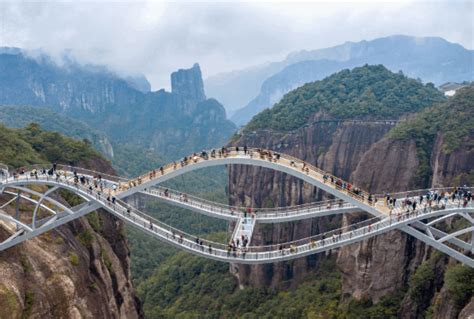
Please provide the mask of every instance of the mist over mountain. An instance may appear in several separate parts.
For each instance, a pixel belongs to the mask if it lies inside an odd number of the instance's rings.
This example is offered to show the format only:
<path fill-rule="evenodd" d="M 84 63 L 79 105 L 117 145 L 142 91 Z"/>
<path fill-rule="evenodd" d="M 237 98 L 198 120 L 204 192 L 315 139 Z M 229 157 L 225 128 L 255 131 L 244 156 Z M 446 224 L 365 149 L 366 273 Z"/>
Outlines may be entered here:
<path fill-rule="evenodd" d="M 90 0 L 86 1 L 2 1 L 0 41 L 0 319 L 53 318 L 186 319 L 190 318 L 269 319 L 474 319 L 474 4 L 473 0 L 334 1 L 110 1 Z"/>
<path fill-rule="evenodd" d="M 210 93 L 224 103 L 229 111 L 235 111 L 231 119 L 240 126 L 247 123 L 255 114 L 279 101 L 284 94 L 308 82 L 319 80 L 332 73 L 347 68 L 369 64 L 382 64 L 396 73 L 400 70 L 409 77 L 421 79 L 424 83 L 431 82 L 437 86 L 450 81 L 457 82 L 474 80 L 474 51 L 465 49 L 461 45 L 449 42 L 439 37 L 414 37 L 402 35 L 395 35 L 369 41 L 349 42 L 334 47 L 308 51 L 304 50 L 290 54 L 285 60 L 230 73 L 226 73 L 207 79 L 206 84 Z M 237 111 L 239 102 L 241 109 Z"/>
<path fill-rule="evenodd" d="M 170 93 L 164 90 L 150 92 L 150 84 L 143 76 L 123 78 L 101 66 L 81 66 L 72 62 L 59 66 L 46 56 L 31 58 L 18 49 L 3 49 L 0 54 L 0 99 L 0 105 L 8 105 L 46 107 L 56 112 L 86 123 L 95 130 L 105 132 L 113 142 L 124 143 L 133 143 L 142 147 L 151 149 L 170 158 L 189 153 L 198 148 L 214 146 L 223 143 L 235 131 L 235 125 L 226 119 L 225 108 L 215 100 L 206 98 L 199 65 L 195 64 L 191 69 L 183 69 L 171 75 L 172 89 Z"/>

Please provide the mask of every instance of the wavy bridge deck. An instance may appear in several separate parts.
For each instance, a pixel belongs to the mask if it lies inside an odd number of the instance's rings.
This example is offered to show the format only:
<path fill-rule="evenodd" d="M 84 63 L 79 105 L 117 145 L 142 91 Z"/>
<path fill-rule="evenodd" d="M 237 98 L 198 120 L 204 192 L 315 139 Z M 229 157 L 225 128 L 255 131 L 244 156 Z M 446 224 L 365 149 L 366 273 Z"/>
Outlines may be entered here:
<path fill-rule="evenodd" d="M 440 189 L 439 193 L 446 193 L 444 197 L 433 202 L 426 196 L 430 190 L 419 190 L 391 195 L 399 200 L 393 205 L 388 205 L 383 196 L 370 194 L 316 167 L 288 155 L 265 150 L 232 148 L 216 150 L 188 157 L 182 161 L 172 163 L 133 179 L 127 179 L 78 168 L 58 165 L 54 176 L 48 175 L 44 169 L 50 166 L 40 165 L 28 167 L 23 173 L 12 176 L 3 165 L 0 175 L 0 191 L 12 198 L 5 202 L 0 208 L 15 204 L 17 208 L 12 216 L 0 210 L 0 220 L 13 226 L 12 235 L 0 243 L 1 251 L 87 214 L 92 211 L 101 208 L 150 235 L 192 253 L 220 261 L 253 264 L 274 262 L 293 259 L 351 244 L 396 229 L 401 230 L 468 265 L 474 267 L 472 256 L 474 252 L 474 220 L 471 215 L 474 211 L 472 197 L 446 196 L 452 189 Z M 200 168 L 233 164 L 261 166 L 283 172 L 301 179 L 335 196 L 337 200 L 270 209 L 238 207 L 214 203 L 194 196 L 156 186 L 165 181 Z M 163 223 L 127 204 L 122 199 L 139 192 L 147 196 L 209 216 L 237 222 L 232 244 L 225 244 L 204 240 Z M 267 246 L 252 245 L 251 237 L 256 224 L 287 222 L 336 214 L 352 213 L 357 211 L 364 211 L 374 216 L 362 222 L 299 240 Z M 84 203 L 69 209 L 50 196 L 59 189 L 66 189 L 81 197 Z M 447 234 L 435 226 L 449 218 L 463 218 L 465 227 Z M 18 207 L 21 200 L 33 203 L 35 207 L 30 217 L 21 216 Z M 38 194 L 30 185 L 46 185 L 46 191 Z M 405 206 L 407 200 L 411 202 L 419 202 L 418 207 Z M 246 244 L 236 245 L 237 239 L 246 239 Z"/>

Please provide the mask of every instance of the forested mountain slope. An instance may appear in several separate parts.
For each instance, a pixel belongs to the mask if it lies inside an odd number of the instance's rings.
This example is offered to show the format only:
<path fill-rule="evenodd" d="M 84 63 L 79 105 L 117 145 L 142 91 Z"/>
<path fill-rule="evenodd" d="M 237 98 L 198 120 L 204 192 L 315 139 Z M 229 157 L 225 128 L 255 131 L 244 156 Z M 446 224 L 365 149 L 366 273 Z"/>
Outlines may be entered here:
<path fill-rule="evenodd" d="M 8 127 L 17 128 L 22 128 L 31 123 L 36 123 L 46 130 L 59 132 L 67 136 L 78 139 L 85 139 L 92 143 L 93 147 L 109 158 L 114 157 L 114 152 L 113 147 L 105 133 L 93 129 L 85 123 L 65 116 L 55 112 L 48 108 L 44 108 L 27 106 L 0 106 L 0 122 Z"/>
<path fill-rule="evenodd" d="M 472 111 L 473 107 L 472 88 L 461 92 L 447 102 L 430 86 L 424 86 L 415 81 L 401 77 L 397 83 L 413 90 L 401 90 L 402 94 L 395 95 L 399 102 L 394 104 L 385 101 L 397 90 L 394 84 L 383 86 L 384 81 L 379 81 L 383 94 L 374 94 L 371 105 L 376 106 L 369 115 L 361 97 L 365 89 L 373 89 L 364 76 L 360 84 L 352 77 L 351 86 L 359 88 L 351 99 L 336 93 L 345 90 L 337 84 L 315 92 L 307 90 L 296 93 L 299 89 L 289 93 L 285 103 L 255 117 L 256 126 L 247 128 L 231 144 L 275 149 L 303 159 L 333 174 L 375 193 L 391 192 L 435 186 L 454 186 L 471 181 L 472 169 Z M 343 300 L 354 299 L 370 303 L 394 302 L 398 317 L 409 318 L 412 313 L 435 318 L 456 318 L 462 309 L 469 313 L 472 291 L 468 282 L 461 297 L 455 295 L 452 280 L 419 279 L 428 272 L 438 279 L 448 275 L 450 267 L 455 267 L 453 272 L 460 273 L 458 285 L 463 285 L 463 278 L 471 276 L 470 269 L 459 265 L 399 231 L 395 231 L 343 249 L 333 253 L 337 256 L 337 268 L 341 271 Z M 231 203 L 257 207 L 294 205 L 325 198 L 325 194 L 313 187 L 280 173 L 264 169 L 234 166 L 229 169 Z M 235 272 L 241 284 L 256 287 L 272 287 L 279 290 L 298 287 L 305 281 L 306 276 L 318 270 L 328 257 L 320 254 L 295 261 L 262 266 L 236 266 Z M 362 217 L 348 216 L 342 220 L 338 217 L 258 227 L 253 237 L 256 243 L 267 244 L 307 237 Z M 401 115 L 414 118 L 395 125 L 391 123 L 331 121 L 331 118 L 362 119 L 378 118 L 383 115 L 397 118 Z M 369 73 L 376 77 L 389 72 L 385 68 L 368 66 L 347 72 L 343 71 L 333 76 Z M 333 92 L 335 98 L 325 107 L 324 100 L 325 92 Z M 340 108 L 347 100 L 352 102 L 350 108 Z M 313 84 L 323 88 L 325 80 Z M 425 286 L 410 288 L 423 282 L 427 282 Z M 280 127 L 280 123 L 289 123 L 289 127 Z M 439 303 L 440 298 L 445 300 L 444 304 Z M 396 78 L 401 75 L 391 74 Z"/>
<path fill-rule="evenodd" d="M 131 281 L 129 251 L 122 223 L 104 211 L 98 211 L 25 242 L 0 253 L 0 318 L 23 318 L 47 316 L 60 318 L 83 317 L 118 318 L 142 318 L 141 306 L 135 294 Z M 45 131 L 35 124 L 31 124 L 24 129 L 8 129 L 0 124 L 0 162 L 16 167 L 34 163 L 49 163 L 53 162 L 76 165 L 109 173 L 114 173 L 109 163 L 87 143 L 62 136 L 58 133 Z M 56 198 L 67 205 L 77 203 L 77 198 L 66 192 L 59 192 Z M 11 235 L 11 230 L 0 222 L 0 236 L 4 239 Z M 21 212 L 33 211 L 34 206 L 21 202 Z M 0 202 L 4 203 L 9 197 L 0 194 Z M 3 208 L 9 210 L 15 208 Z"/>
<path fill-rule="evenodd" d="M 396 119 L 411 112 L 415 112 L 423 108 L 444 100 L 443 95 L 431 84 L 424 85 L 399 73 L 393 73 L 381 65 L 371 66 L 367 65 L 349 70 L 344 70 L 334 74 L 322 80 L 306 84 L 288 93 L 274 106 L 270 109 L 265 110 L 253 118 L 251 122 L 245 127 L 244 132 L 261 129 L 269 129 L 279 131 L 290 131 L 309 123 L 313 119 L 324 114 L 327 118 L 340 119 Z"/>
<path fill-rule="evenodd" d="M 230 275 L 226 265 L 181 253 L 160 259 L 158 268 L 147 279 L 141 280 L 137 288 L 147 316 L 169 318 L 198 316 L 208 318 L 416 318 L 465 318 L 472 313 L 472 270 L 459 264 L 406 236 L 397 231 L 385 236 L 323 255 L 315 255 L 300 260 L 263 266 L 232 266 Z M 422 94 L 418 97 L 411 90 L 397 96 L 404 108 L 400 110 L 392 110 L 394 114 L 408 116 L 410 120 L 396 124 L 387 124 L 331 122 L 330 109 L 316 122 L 312 116 L 307 117 L 308 122 L 297 129 L 278 131 L 262 125 L 256 132 L 245 130 L 232 144 L 271 148 L 303 158 L 335 174 L 375 191 L 380 191 L 381 184 L 394 190 L 404 190 L 421 185 L 417 176 L 419 162 L 416 140 L 423 136 L 432 141 L 433 133 L 448 134 L 452 130 L 456 141 L 460 142 L 450 154 L 451 161 L 460 158 L 455 164 L 449 164 L 440 158 L 447 155 L 436 142 L 429 147 L 430 166 L 437 157 L 437 169 L 431 169 L 429 180 L 438 180 L 437 185 L 454 185 L 471 181 L 472 161 L 466 160 L 472 155 L 465 143 L 469 140 L 470 125 L 474 100 L 471 91 L 462 91 L 454 98 L 446 101 L 439 92 L 400 75 L 392 73 L 388 76 L 399 80 L 401 87 L 407 84 L 416 83 L 415 92 L 419 89 Z M 273 171 L 238 166 L 230 168 L 229 190 L 232 204 L 260 207 L 282 206 L 323 199 L 323 194 L 299 181 Z M 323 218 L 316 220 L 258 227 L 254 243 L 285 241 L 324 231 L 349 220 Z M 371 117 L 367 117 L 364 108 L 358 105 L 346 119 L 357 118 L 377 118 L 386 111 L 386 107 L 377 107 Z M 365 67 L 363 71 L 381 77 L 388 71 L 380 67 Z M 393 92 L 388 85 L 385 94 L 376 95 L 379 102 Z M 373 154 L 399 155 L 383 161 Z M 431 113 L 437 119 L 432 127 L 425 122 Z M 397 172 L 398 178 L 387 175 L 378 176 L 383 171 Z M 222 239 L 225 234 L 215 234 L 214 240 Z M 298 119 L 299 107 L 291 113 Z M 442 101 L 433 107 L 428 103 Z"/>

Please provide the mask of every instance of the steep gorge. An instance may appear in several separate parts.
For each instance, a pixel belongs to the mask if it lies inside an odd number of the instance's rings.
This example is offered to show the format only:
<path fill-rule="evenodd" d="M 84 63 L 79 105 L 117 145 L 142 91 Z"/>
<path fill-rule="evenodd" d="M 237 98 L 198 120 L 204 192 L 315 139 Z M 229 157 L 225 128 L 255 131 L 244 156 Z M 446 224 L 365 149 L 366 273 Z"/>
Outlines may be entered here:
<path fill-rule="evenodd" d="M 374 143 L 381 139 L 393 126 L 392 122 L 387 123 L 361 123 L 320 121 L 290 134 L 273 134 L 269 132 L 263 132 L 259 134 L 242 136 L 235 144 L 267 148 L 300 158 L 345 179 L 349 179 L 351 173 L 356 167 L 364 153 L 368 151 Z M 270 207 L 296 205 L 323 199 L 325 195 L 316 188 L 285 174 L 262 168 L 257 168 L 245 166 L 230 166 L 229 171 L 229 190 L 231 203 L 237 203 L 252 207 Z M 303 279 L 309 269 L 317 267 L 317 255 L 292 262 L 280 264 L 272 264 L 261 266 L 238 266 L 238 273 L 242 284 L 256 286 L 270 286 L 278 288 L 285 288 L 288 283 L 295 286 Z M 328 230 L 331 224 L 337 223 L 338 217 L 314 219 L 310 221 L 301 221 L 283 224 L 258 225 L 253 240 L 253 244 L 265 244 L 274 243 L 279 241 L 284 242 L 306 237 Z"/>
<path fill-rule="evenodd" d="M 277 133 L 273 130 L 250 130 L 235 138 L 232 144 L 269 148 L 296 156 L 374 193 L 391 192 L 434 186 L 450 186 L 471 181 L 473 172 L 472 127 L 468 125 L 472 119 L 472 91 L 463 95 L 468 102 L 461 101 L 462 97 L 442 110 L 457 104 L 469 103 L 465 108 L 468 114 L 452 112 L 453 116 L 464 116 L 467 121 L 462 136 L 456 136 L 454 150 L 446 153 L 446 135 L 453 141 L 452 133 L 448 130 L 430 133 L 430 141 L 424 140 L 417 135 L 399 138 L 388 132 L 394 127 L 389 124 L 338 122 L 334 124 L 322 121 L 320 113 L 312 116 L 306 125 L 296 130 Z M 448 264 L 452 266 L 454 262 L 444 256 L 440 257 L 430 248 L 397 230 L 324 255 L 317 255 L 294 261 L 262 266 L 233 265 L 230 270 L 237 275 L 241 285 L 262 287 L 269 286 L 280 289 L 298 286 L 307 274 L 318 268 L 318 263 L 327 258 L 337 258 L 337 266 L 342 275 L 342 293 L 345 297 L 378 302 L 384 297 L 399 294 L 401 306 L 399 316 L 405 318 L 414 318 L 431 308 L 433 318 L 454 318 L 462 310 L 453 306 L 454 300 L 441 279 L 437 281 L 429 281 L 424 291 L 427 301 L 416 300 L 406 292 L 417 269 L 424 263 L 433 264 L 436 275 L 442 278 Z M 229 190 L 232 204 L 242 204 L 255 207 L 283 206 L 314 201 L 325 197 L 318 190 L 283 174 L 263 169 L 239 166 L 229 168 Z M 361 216 L 355 214 L 342 218 L 323 218 L 280 225 L 269 225 L 256 229 L 255 244 L 268 244 L 280 241 L 284 242 L 322 232 L 328 228 L 353 221 Z M 266 115 L 262 114 L 262 123 L 271 123 L 272 109 Z M 468 313 L 472 303 L 464 302 L 465 309 L 462 313 Z M 396 127 L 410 126 L 409 120 Z M 264 116 L 270 116 L 270 120 L 263 120 Z M 439 298 L 444 298 L 444 303 L 439 303 Z"/>

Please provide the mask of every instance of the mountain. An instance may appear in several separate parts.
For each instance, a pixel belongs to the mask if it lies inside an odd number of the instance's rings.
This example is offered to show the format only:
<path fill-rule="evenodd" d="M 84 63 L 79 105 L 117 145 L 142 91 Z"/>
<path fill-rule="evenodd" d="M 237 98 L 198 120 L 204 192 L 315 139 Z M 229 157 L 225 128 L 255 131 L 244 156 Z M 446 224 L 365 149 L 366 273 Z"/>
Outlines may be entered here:
<path fill-rule="evenodd" d="M 246 124 L 253 116 L 265 108 L 271 107 L 275 103 L 287 92 L 306 83 L 321 79 L 340 70 L 366 64 L 382 64 L 394 72 L 401 70 L 411 78 L 420 78 L 424 83 L 431 82 L 438 86 L 446 82 L 457 82 L 470 81 L 474 79 L 474 51 L 466 49 L 459 45 L 437 37 L 413 37 L 401 35 L 395 35 L 369 41 L 349 42 L 334 47 L 310 51 L 302 51 L 289 54 L 285 60 L 233 73 L 211 78 L 206 81 L 209 92 L 220 99 L 227 106 L 228 96 L 244 96 L 247 101 L 242 104 L 240 109 L 236 106 L 231 110 L 235 112 L 231 118 L 238 125 Z M 256 95 L 255 90 L 259 91 Z"/>
<path fill-rule="evenodd" d="M 4 49 L 0 54 L 0 104 L 22 106 L 46 107 L 56 112 L 84 122 L 94 129 L 105 133 L 112 142 L 135 144 L 145 148 L 150 148 L 168 158 L 175 158 L 199 149 L 223 144 L 235 130 L 235 125 L 226 119 L 225 109 L 215 99 L 206 99 L 199 65 L 195 64 L 192 68 L 180 70 L 171 75 L 172 91 L 160 90 L 156 92 L 147 92 L 147 81 L 128 78 L 124 79 L 100 66 L 81 66 L 71 62 L 59 67 L 46 56 L 32 58 L 22 51 Z"/>
<path fill-rule="evenodd" d="M 446 100 L 432 87 L 394 73 L 388 77 L 397 81 L 372 81 L 368 79 L 385 78 L 389 71 L 380 66 L 367 66 L 349 71 L 342 71 L 321 81 L 308 84 L 287 94 L 280 104 L 254 118 L 246 129 L 232 141 L 232 145 L 244 145 L 274 149 L 302 159 L 373 193 L 393 192 L 433 187 L 451 187 L 474 182 L 473 149 L 474 87 L 460 89 L 455 96 Z M 467 318 L 472 311 L 474 304 L 468 278 L 473 275 L 472 269 L 461 265 L 400 231 L 396 230 L 369 240 L 333 251 L 325 255 L 319 254 L 289 262 L 259 266 L 235 265 L 232 269 L 242 286 L 281 291 L 296 290 L 309 284 L 309 279 L 317 276 L 328 261 L 336 261 L 333 270 L 341 275 L 339 297 L 335 304 L 351 309 L 352 317 L 381 318 L 389 317 L 408 318 Z M 265 207 L 295 205 L 328 198 L 324 192 L 287 175 L 262 168 L 230 166 L 229 173 L 231 204 L 255 207 Z M 360 220 L 365 215 L 353 214 L 280 224 L 257 226 L 252 239 L 254 244 L 269 244 L 300 239 Z M 315 317 L 331 317 L 323 305 L 320 310 L 312 310 L 311 302 L 301 307 L 296 317 L 302 316 L 309 311 L 317 311 Z M 366 120 L 388 115 L 393 119 L 407 118 L 399 123 Z M 366 106 L 379 105 L 388 107 L 387 99 L 396 103 L 389 109 L 374 107 L 368 119 Z M 347 119 L 367 119 L 359 122 L 331 120 L 340 117 Z M 364 102 L 367 90 L 371 92 L 371 103 Z M 456 227 L 456 223 L 448 222 L 446 228 Z M 281 128 L 282 117 L 289 126 Z"/>
<path fill-rule="evenodd" d="M 138 76 L 127 76 L 124 78 L 127 83 L 133 88 L 143 93 L 147 93 L 151 91 L 151 86 L 145 76 L 141 75 L 136 75 Z"/>
<path fill-rule="evenodd" d="M 252 99 L 258 95 L 261 86 L 264 81 L 284 68 L 287 64 L 280 62 L 275 62 L 253 67 L 252 67 L 227 73 L 218 74 L 210 77 L 205 80 L 206 87 L 209 94 L 222 102 L 230 116 L 237 110 L 241 108 L 245 105 Z"/>
<path fill-rule="evenodd" d="M 43 317 L 66 318 L 143 318 L 142 309 L 132 285 L 130 270 L 130 253 L 124 233 L 124 224 L 109 213 L 100 211 L 94 212 L 35 238 L 31 239 L 0 253 L 0 318 L 34 318 Z M 87 143 L 68 138 L 56 132 L 45 131 L 37 125 L 33 124 L 23 129 L 9 129 L 0 124 L 0 161 L 17 168 L 26 164 L 55 162 L 74 165 L 113 174 L 114 171 L 105 159 Z M 72 204 L 79 199 L 67 191 L 54 193 L 55 199 L 66 205 Z M 14 234 L 14 229 L 0 221 L 0 238 L 5 239 Z M 20 214 L 31 213 L 35 207 L 26 201 L 20 201 Z M 15 209 L 12 205 L 0 208 L 10 214 L 14 214 Z M 4 203 L 12 197 L 0 193 L 0 203 Z M 37 191 L 45 191 L 44 187 L 38 186 Z"/>
<path fill-rule="evenodd" d="M 239 126 L 247 124 L 254 115 L 257 114 L 265 108 L 270 107 L 279 101 L 284 94 L 308 82 L 321 79 L 325 76 L 341 70 L 341 63 L 336 61 L 326 60 L 319 60 L 315 61 L 305 61 L 293 64 L 263 81 L 260 90 L 250 102 L 245 102 L 245 106 L 236 110 L 231 116 L 231 120 Z"/>
<path fill-rule="evenodd" d="M 158 267 L 146 274 L 137 288 L 146 316 L 154 318 L 177 318 L 198 317 L 221 318 L 425 318 L 444 319 L 469 318 L 474 306 L 471 289 L 474 270 L 459 264 L 398 231 L 374 238 L 359 244 L 293 261 L 260 266 L 230 265 L 230 273 L 228 265 L 179 252 L 172 253 L 161 259 Z M 311 115 L 307 123 L 292 131 L 276 130 L 270 126 L 255 130 L 244 130 L 233 145 L 247 145 L 276 149 L 305 159 L 369 189 L 401 190 L 426 184 L 416 176 L 425 162 L 416 145 L 428 150 L 432 167 L 429 184 L 434 186 L 453 185 L 466 182 L 473 183 L 472 166 L 472 132 L 474 90 L 462 91 L 452 99 L 445 100 L 437 90 L 379 66 L 367 66 L 350 72 L 341 72 L 336 76 L 341 81 L 346 77 L 352 88 L 377 86 L 379 81 L 367 81 L 370 77 L 361 77 L 361 83 L 354 83 L 354 76 L 366 73 L 394 79 L 400 84 L 398 102 L 414 101 L 408 112 L 392 111 L 410 118 L 398 124 L 391 122 L 351 122 L 331 121 L 331 108 L 326 112 L 328 117 L 315 121 Z M 231 203 L 259 207 L 282 206 L 317 201 L 325 196 L 322 192 L 298 180 L 270 170 L 241 166 L 229 166 Z M 349 219 L 322 217 L 324 218 L 281 224 L 257 225 L 256 244 L 268 244 L 300 238 L 337 227 Z M 384 80 L 379 83 L 385 88 L 376 98 L 380 101 L 396 92 L 397 88 Z M 356 107 L 357 113 L 345 119 L 367 118 L 363 107 Z M 207 235 L 214 240 L 228 240 L 228 234 Z M 286 116 L 290 122 L 299 117 L 300 112 L 291 112 Z M 420 96 L 403 88 L 415 84 Z M 149 254 L 144 254 L 141 270 L 150 262 Z M 441 98 L 441 103 L 430 107 L 429 101 Z M 364 90 L 350 90 L 356 96 L 362 97 Z M 329 81 L 324 86 L 324 91 L 331 92 Z M 142 246 L 140 250 L 154 251 L 151 247 Z M 372 119 L 382 115 L 377 108 Z M 428 102 L 420 108 L 417 100 Z M 344 101 L 343 97 L 336 94 L 334 99 Z M 351 218 L 364 218 L 357 213 Z M 380 160 L 382 154 L 387 154 L 387 158 Z M 430 99 L 426 94 L 435 94 Z"/>
<path fill-rule="evenodd" d="M 418 111 L 437 102 L 444 101 L 444 95 L 431 84 L 423 84 L 400 73 L 393 73 L 382 65 L 367 65 L 349 70 L 344 70 L 327 77 L 322 80 L 306 84 L 286 94 L 278 103 L 255 116 L 244 129 L 244 133 L 260 129 L 271 129 L 277 131 L 284 131 L 295 130 L 306 124 L 312 119 L 324 116 L 335 119 L 396 119 L 408 113 Z"/>

